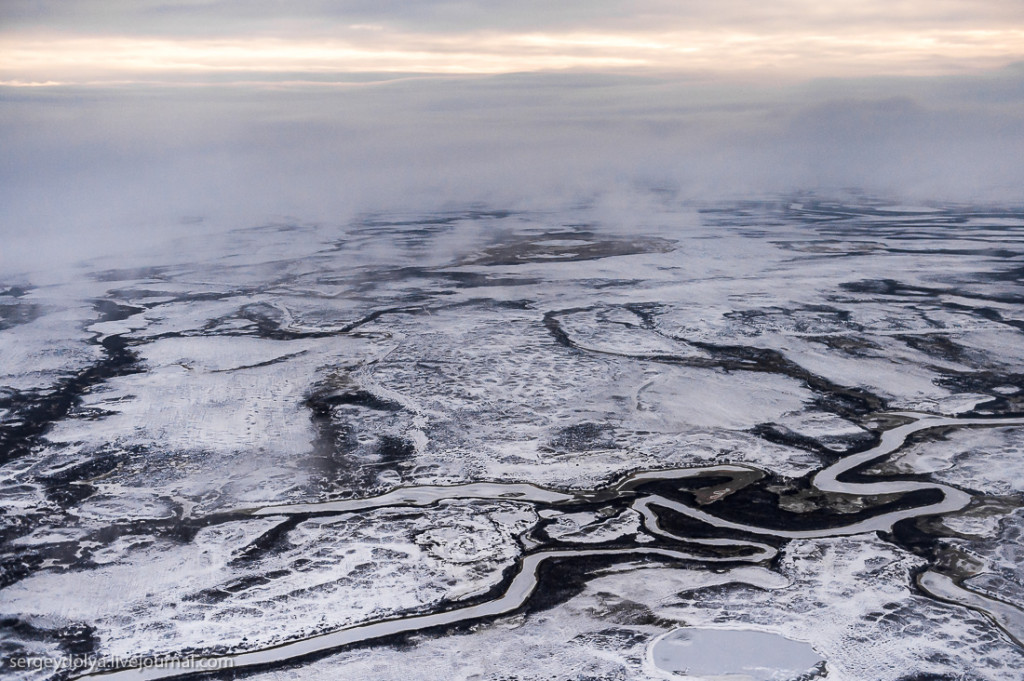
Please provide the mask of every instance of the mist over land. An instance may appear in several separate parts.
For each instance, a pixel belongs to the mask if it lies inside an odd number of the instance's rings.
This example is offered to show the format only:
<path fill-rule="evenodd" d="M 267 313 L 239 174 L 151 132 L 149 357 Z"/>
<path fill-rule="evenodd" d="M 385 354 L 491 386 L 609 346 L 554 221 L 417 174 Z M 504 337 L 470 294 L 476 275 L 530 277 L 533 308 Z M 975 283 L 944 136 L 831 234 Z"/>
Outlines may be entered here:
<path fill-rule="evenodd" d="M 363 212 L 485 205 L 507 209 L 565 207 L 592 202 L 629 206 L 635 218 L 652 191 L 687 202 L 807 192 L 836 196 L 852 190 L 897 201 L 1021 201 L 1024 91 L 1024 12 L 1012 2 L 985 1 L 814 3 L 796 0 L 760 5 L 747 2 L 537 3 L 497 6 L 492 3 L 247 3 L 243 11 L 230 3 L 97 0 L 69 3 L 10 0 L 0 11 L 0 48 L 8 56 L 0 67 L 0 234 L 5 240 L 3 269 L 48 259 L 67 264 L 63 255 L 103 252 L 203 221 L 207 231 L 284 219 L 342 224 Z"/>
<path fill-rule="evenodd" d="M 52 258 L 118 249 L 204 219 L 204 229 L 234 228 L 280 219 L 342 224 L 359 213 L 392 210 L 431 210 L 473 205 L 510 209 L 537 209 L 590 203 L 631 206 L 627 220 L 639 220 L 651 192 L 683 202 L 759 197 L 801 192 L 841 196 L 852 190 L 892 200 L 1017 203 L 1024 178 L 1024 118 L 1024 72 L 1019 65 L 970 76 L 825 79 L 785 84 L 693 76 L 642 76 L 569 73 L 450 77 L 400 77 L 320 84 L 99 87 L 5 88 L 0 125 L 5 151 L 0 177 L 5 268 Z"/>

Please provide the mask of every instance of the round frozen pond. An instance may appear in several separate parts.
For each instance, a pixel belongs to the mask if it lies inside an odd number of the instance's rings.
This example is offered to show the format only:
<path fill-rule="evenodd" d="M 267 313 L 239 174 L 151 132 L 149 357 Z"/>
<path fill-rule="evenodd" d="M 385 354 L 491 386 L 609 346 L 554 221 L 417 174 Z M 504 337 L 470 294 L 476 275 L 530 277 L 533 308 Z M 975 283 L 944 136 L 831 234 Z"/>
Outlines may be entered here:
<path fill-rule="evenodd" d="M 824 660 L 809 644 L 792 640 L 779 635 L 759 631 L 679 628 L 656 639 L 650 649 L 650 661 L 656 669 L 670 678 L 685 679 L 713 679 L 717 681 L 793 681 L 799 679 L 816 678 L 823 669 Z"/>

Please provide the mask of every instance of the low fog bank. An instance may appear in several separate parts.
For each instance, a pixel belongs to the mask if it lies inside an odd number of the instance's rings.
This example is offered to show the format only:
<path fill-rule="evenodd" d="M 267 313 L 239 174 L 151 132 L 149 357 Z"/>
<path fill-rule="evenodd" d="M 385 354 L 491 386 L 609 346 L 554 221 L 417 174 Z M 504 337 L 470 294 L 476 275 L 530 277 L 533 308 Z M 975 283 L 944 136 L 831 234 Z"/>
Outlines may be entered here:
<path fill-rule="evenodd" d="M 231 229 L 280 219 L 342 225 L 361 213 L 379 211 L 427 212 L 478 204 L 499 208 L 546 209 L 579 204 L 644 205 L 627 197 L 652 191 L 679 201 L 711 201 L 809 191 L 828 194 L 853 188 L 897 201 L 1024 203 L 1024 67 L 968 77 L 823 81 L 782 87 L 692 79 L 562 74 L 392 80 L 373 83 L 262 86 L 77 88 L 0 89 L 0 137 L 5 151 L 0 166 L 0 272 L 61 267 L 78 258 L 109 251 L 122 252 L 178 232 Z"/>

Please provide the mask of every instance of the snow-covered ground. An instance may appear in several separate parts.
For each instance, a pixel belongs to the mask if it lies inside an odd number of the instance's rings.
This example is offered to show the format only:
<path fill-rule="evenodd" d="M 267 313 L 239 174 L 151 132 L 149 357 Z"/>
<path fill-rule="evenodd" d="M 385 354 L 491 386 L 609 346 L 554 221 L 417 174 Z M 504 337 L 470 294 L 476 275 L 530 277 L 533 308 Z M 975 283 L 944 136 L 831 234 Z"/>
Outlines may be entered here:
<path fill-rule="evenodd" d="M 1024 412 L 1024 225 L 1018 212 L 960 206 L 923 209 L 804 200 L 746 206 L 668 207 L 627 228 L 597 221 L 583 209 L 544 213 L 468 212 L 421 216 L 374 216 L 342 226 L 275 225 L 214 235 L 201 245 L 174 242 L 128 261 L 95 259 L 67 272 L 28 272 L 0 283 L 0 654 L 10 657 L 209 655 L 260 649 L 371 622 L 450 609 L 499 597 L 525 555 L 548 548 L 642 547 L 655 540 L 625 503 L 647 489 L 599 495 L 631 472 L 736 463 L 765 474 L 706 497 L 679 497 L 745 523 L 831 522 L 884 505 L 924 506 L 934 500 L 830 496 L 809 487 L 809 475 L 848 452 L 865 450 L 907 410 L 944 415 L 1016 415 Z M 990 598 L 1019 605 L 1024 579 L 1018 558 L 1024 496 L 1024 426 L 925 430 L 890 458 L 861 471 L 868 476 L 918 476 L 972 493 L 972 505 L 953 516 L 905 521 L 894 532 L 776 542 L 777 560 L 714 562 L 619 558 L 557 562 L 542 569 L 534 597 L 512 614 L 337 650 L 307 663 L 263 671 L 255 678 L 278 679 L 634 679 L 679 678 L 653 664 L 649 650 L 657 638 L 682 626 L 761 631 L 809 644 L 824 661 L 828 679 L 1013 679 L 1024 658 L 1019 638 L 981 611 L 932 597 L 917 586 L 915 575 L 931 568 Z M 252 515 L 254 508 L 376 496 L 404 486 L 523 482 L 584 496 L 572 509 L 523 499 L 458 499 L 332 514 Z M 693 537 L 744 538 L 692 521 Z M 50 679 L 53 670 L 14 669 L 14 678 Z"/>

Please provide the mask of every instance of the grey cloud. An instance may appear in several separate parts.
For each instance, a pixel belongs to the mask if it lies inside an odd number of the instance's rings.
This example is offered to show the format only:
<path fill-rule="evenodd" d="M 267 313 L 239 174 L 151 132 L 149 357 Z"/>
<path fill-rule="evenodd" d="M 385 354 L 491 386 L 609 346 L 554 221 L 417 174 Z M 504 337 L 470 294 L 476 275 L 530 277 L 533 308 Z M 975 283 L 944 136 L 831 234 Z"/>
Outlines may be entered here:
<path fill-rule="evenodd" d="M 798 0 L 758 3 L 747 0 L 721 0 L 713 3 L 702 0 L 648 0 L 630 3 L 623 0 L 567 0 L 563 2 L 528 0 L 514 3 L 492 0 L 305 0 L 287 3 L 276 0 L 134 0 L 6 0 L 0 7 L 0 32 L 53 29 L 97 33 L 161 35 L 332 34 L 352 24 L 380 24 L 406 31 L 514 30 L 518 31 L 575 30 L 626 30 L 716 29 L 767 31 L 800 28 L 845 30 L 855 27 L 913 28 L 970 27 L 1003 27 L 1024 22 L 1024 4 L 999 0 L 979 0 L 969 3 L 958 0 L 874 0 L 826 3 Z"/>
<path fill-rule="evenodd" d="M 45 89 L 0 99 L 0 231 L 9 255 L 31 253 L 48 258 L 110 248 L 175 229 L 186 216 L 205 216 L 209 225 L 250 226 L 279 216 L 341 224 L 363 210 L 427 210 L 478 202 L 501 208 L 541 208 L 646 187 L 672 192 L 678 199 L 702 200 L 809 190 L 825 193 L 855 187 L 883 196 L 944 201 L 976 200 L 1021 202 L 1024 183 L 1024 96 L 1020 67 L 979 78 L 911 79 L 817 83 L 796 88 L 740 87 L 696 80 L 563 74 L 396 81 L 366 86 L 261 89 L 225 88 Z"/>

